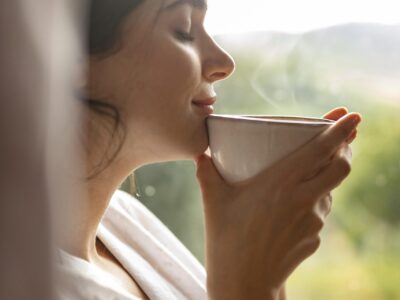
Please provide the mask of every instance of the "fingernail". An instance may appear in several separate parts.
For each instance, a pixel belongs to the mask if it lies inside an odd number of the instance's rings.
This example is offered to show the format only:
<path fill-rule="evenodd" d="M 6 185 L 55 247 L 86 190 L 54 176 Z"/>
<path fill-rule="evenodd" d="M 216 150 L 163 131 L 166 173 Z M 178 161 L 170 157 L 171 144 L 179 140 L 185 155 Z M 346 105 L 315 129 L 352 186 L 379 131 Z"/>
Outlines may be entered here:
<path fill-rule="evenodd" d="M 351 118 L 352 125 L 358 125 L 361 121 L 361 117 L 358 115 L 353 115 Z"/>

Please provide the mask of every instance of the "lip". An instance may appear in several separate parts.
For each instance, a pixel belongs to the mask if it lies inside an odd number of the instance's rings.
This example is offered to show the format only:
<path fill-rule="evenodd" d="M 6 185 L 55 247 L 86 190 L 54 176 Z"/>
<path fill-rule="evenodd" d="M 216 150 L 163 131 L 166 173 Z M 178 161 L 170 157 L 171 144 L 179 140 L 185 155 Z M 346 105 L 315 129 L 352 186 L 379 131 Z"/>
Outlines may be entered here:
<path fill-rule="evenodd" d="M 216 101 L 216 97 L 212 97 L 208 98 L 199 100 L 193 100 L 192 103 L 194 106 L 195 107 L 200 110 L 204 113 L 208 115 L 212 114 L 214 111 L 213 105 Z"/>
<path fill-rule="evenodd" d="M 207 106 L 211 106 L 215 104 L 216 100 L 216 96 L 215 96 L 213 97 L 212 97 L 200 100 L 193 100 L 192 102 L 193 104 L 203 106 L 203 105 Z"/>

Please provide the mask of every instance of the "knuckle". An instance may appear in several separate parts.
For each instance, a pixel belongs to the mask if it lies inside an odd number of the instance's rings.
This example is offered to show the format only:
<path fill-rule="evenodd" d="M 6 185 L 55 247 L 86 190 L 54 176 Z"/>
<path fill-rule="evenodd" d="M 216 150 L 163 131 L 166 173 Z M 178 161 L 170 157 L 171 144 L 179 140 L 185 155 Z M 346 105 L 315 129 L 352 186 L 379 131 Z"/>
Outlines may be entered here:
<path fill-rule="evenodd" d="M 310 246 L 313 250 L 313 253 L 318 250 L 321 244 L 321 238 L 318 236 L 316 236 L 312 241 L 310 244 Z"/>
<path fill-rule="evenodd" d="M 332 204 L 332 199 L 330 195 L 329 194 L 324 197 L 320 199 L 320 200 L 315 208 L 315 212 L 322 215 L 324 218 L 331 212 Z"/>
<path fill-rule="evenodd" d="M 330 198 L 328 201 L 327 207 L 324 213 L 325 215 L 326 216 L 327 216 L 331 213 L 332 209 L 332 201 Z"/>
<path fill-rule="evenodd" d="M 306 243 L 305 250 L 307 253 L 307 255 L 311 255 L 315 253 L 319 248 L 321 244 L 321 240 L 319 236 L 316 236 L 312 238 Z"/>
<path fill-rule="evenodd" d="M 348 160 L 347 160 L 343 158 L 338 160 L 337 161 L 337 169 L 338 169 L 341 176 L 346 177 L 350 174 L 351 170 L 351 165 Z"/>
<path fill-rule="evenodd" d="M 312 224 L 312 231 L 315 232 L 320 232 L 324 226 L 324 220 L 320 217 L 316 215 L 313 215 Z"/>
<path fill-rule="evenodd" d="M 328 194 L 324 197 L 324 201 L 328 203 L 329 205 L 333 200 L 333 198 L 331 193 Z"/>

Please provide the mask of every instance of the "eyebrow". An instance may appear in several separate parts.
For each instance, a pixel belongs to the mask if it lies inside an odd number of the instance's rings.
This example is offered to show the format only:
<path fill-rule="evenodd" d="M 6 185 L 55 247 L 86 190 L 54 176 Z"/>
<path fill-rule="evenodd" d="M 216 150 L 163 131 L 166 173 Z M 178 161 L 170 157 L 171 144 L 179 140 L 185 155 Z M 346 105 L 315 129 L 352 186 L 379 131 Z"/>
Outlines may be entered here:
<path fill-rule="evenodd" d="M 161 8 L 162 11 L 167 11 L 172 10 L 182 5 L 187 4 L 188 4 L 196 8 L 203 10 L 207 10 L 207 3 L 203 0 L 178 0 Z"/>

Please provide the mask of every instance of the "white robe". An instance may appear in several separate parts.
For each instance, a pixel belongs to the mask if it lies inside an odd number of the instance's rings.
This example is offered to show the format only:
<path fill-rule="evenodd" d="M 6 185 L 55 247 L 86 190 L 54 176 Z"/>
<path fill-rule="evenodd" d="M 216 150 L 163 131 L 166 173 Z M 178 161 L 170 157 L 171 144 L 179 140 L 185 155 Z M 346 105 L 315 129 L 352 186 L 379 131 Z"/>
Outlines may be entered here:
<path fill-rule="evenodd" d="M 169 229 L 142 204 L 132 196 L 122 191 L 117 191 L 114 195 L 98 229 L 97 236 L 136 281 L 151 300 L 168 300 L 185 299 L 202 300 L 207 299 L 205 284 L 206 280 L 206 273 L 202 266 L 187 249 L 172 233 Z M 86 261 L 60 250 L 60 261 L 57 268 L 62 283 L 57 290 L 61 299 L 91 299 L 108 300 L 115 299 L 132 300 L 137 298 L 122 290 L 110 275 Z"/>

